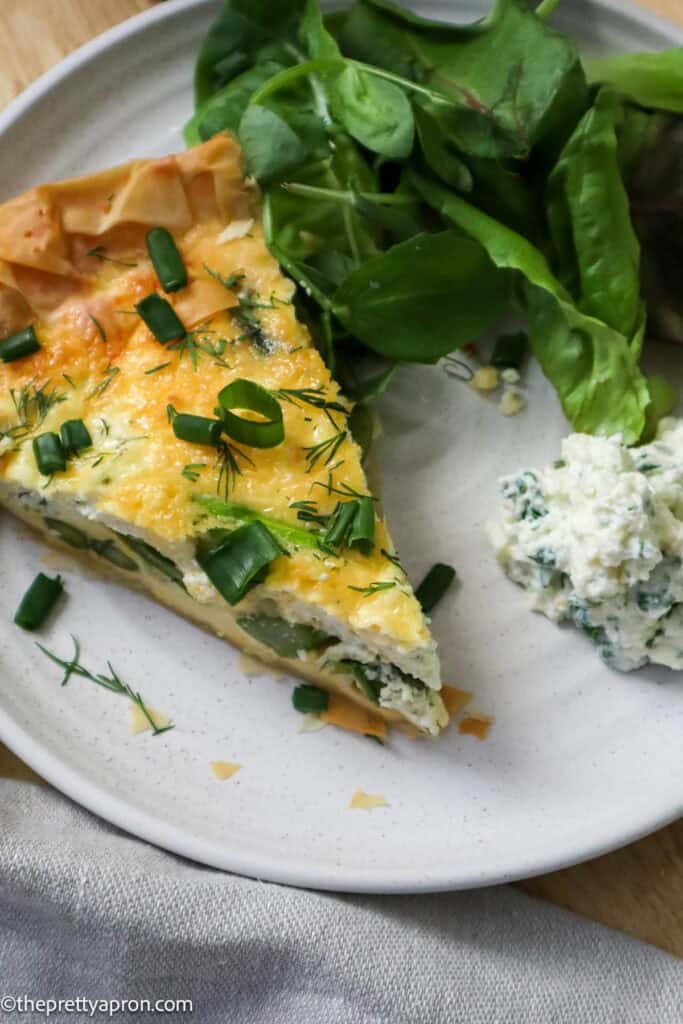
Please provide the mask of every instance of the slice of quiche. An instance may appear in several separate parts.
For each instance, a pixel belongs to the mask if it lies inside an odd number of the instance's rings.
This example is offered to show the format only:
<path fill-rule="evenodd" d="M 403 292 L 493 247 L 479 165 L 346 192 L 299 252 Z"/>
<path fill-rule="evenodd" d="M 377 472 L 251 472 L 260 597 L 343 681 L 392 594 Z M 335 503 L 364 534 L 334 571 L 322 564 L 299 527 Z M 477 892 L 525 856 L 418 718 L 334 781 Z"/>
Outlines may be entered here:
<path fill-rule="evenodd" d="M 391 721 L 434 736 L 446 723 L 436 648 L 419 605 L 393 551 L 390 535 L 367 485 L 359 449 L 349 430 L 350 408 L 294 311 L 294 287 L 263 244 L 257 190 L 244 178 L 239 147 L 228 135 L 222 135 L 177 156 L 141 161 L 76 180 L 38 187 L 0 206 L 0 502 L 54 543 L 72 548 L 125 583 L 145 588 L 157 599 L 266 663 L 296 674 Z"/>

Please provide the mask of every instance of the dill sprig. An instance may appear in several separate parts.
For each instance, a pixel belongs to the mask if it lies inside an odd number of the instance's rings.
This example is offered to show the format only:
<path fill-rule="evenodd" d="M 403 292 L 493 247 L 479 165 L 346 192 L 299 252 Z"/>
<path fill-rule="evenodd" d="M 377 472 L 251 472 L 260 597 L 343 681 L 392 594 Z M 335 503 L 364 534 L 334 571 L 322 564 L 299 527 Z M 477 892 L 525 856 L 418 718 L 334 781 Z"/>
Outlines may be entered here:
<path fill-rule="evenodd" d="M 54 406 L 66 401 L 66 397 L 55 389 L 49 390 L 50 380 L 37 388 L 32 382 L 18 390 L 11 388 L 9 392 L 17 418 L 17 423 L 4 430 L 0 430 L 0 440 L 7 438 L 17 441 L 26 439 L 41 427 L 48 414 Z"/>
<path fill-rule="evenodd" d="M 398 556 L 395 552 L 393 553 L 383 548 L 381 550 L 381 554 L 385 557 L 400 570 L 405 573 L 404 568 Z"/>
<path fill-rule="evenodd" d="M 347 437 L 347 431 L 343 430 L 321 442 L 315 445 L 303 448 L 307 464 L 307 468 L 306 472 L 309 474 L 322 459 L 325 466 L 331 463 L 340 447 Z"/>
<path fill-rule="evenodd" d="M 330 516 L 319 513 L 317 503 L 312 500 L 304 500 L 291 503 L 288 508 L 296 511 L 298 520 L 304 522 L 310 522 L 326 528 L 328 524 Z"/>
<path fill-rule="evenodd" d="M 254 311 L 258 309 L 274 309 L 274 302 L 267 303 L 261 302 L 255 293 L 242 287 L 246 276 L 242 271 L 238 271 L 226 277 L 219 272 L 214 270 L 207 265 L 203 264 L 205 270 L 210 277 L 217 281 L 237 297 L 238 307 L 232 307 L 229 311 L 242 332 L 237 340 L 248 340 L 264 352 L 271 352 L 273 348 L 273 341 L 267 335 L 259 318 Z"/>
<path fill-rule="evenodd" d="M 97 258 L 101 261 L 128 268 L 134 268 L 138 266 L 137 262 L 127 261 L 112 258 L 106 255 L 104 246 L 100 245 L 90 250 L 86 253 L 86 256 Z"/>
<path fill-rule="evenodd" d="M 105 331 L 102 325 L 98 319 L 93 315 L 89 313 L 89 318 L 95 327 L 102 341 L 106 344 L 107 342 L 107 336 Z"/>
<path fill-rule="evenodd" d="M 320 487 L 324 489 L 328 495 L 335 494 L 345 497 L 356 498 L 370 497 L 372 501 L 378 500 L 372 496 L 358 491 L 346 483 L 342 483 L 337 487 L 333 485 L 330 474 L 326 483 L 320 481 L 316 481 L 310 486 L 315 487 Z"/>
<path fill-rule="evenodd" d="M 327 400 L 323 387 L 310 388 L 290 389 L 280 389 L 273 392 L 274 396 L 299 408 L 303 404 L 324 411 L 335 430 L 339 430 L 339 426 L 331 415 L 332 411 L 348 416 L 351 410 L 339 402 Z"/>
<path fill-rule="evenodd" d="M 349 586 L 348 589 L 361 593 L 366 597 L 388 590 L 396 586 L 398 581 L 394 580 L 392 581 L 377 581 L 372 583 L 366 587 Z"/>
<path fill-rule="evenodd" d="M 72 635 L 72 639 L 74 646 L 74 652 L 70 660 L 63 659 L 39 643 L 35 644 L 43 654 L 63 669 L 64 675 L 61 682 L 61 686 L 65 686 L 73 676 L 84 678 L 110 692 L 126 697 L 139 708 L 151 727 L 154 735 L 157 736 L 169 731 L 175 727 L 172 723 L 162 727 L 157 726 L 148 708 L 139 692 L 132 689 L 128 684 L 124 682 L 109 661 L 107 665 L 110 675 L 90 672 L 80 661 L 80 645 L 77 639 Z"/>
<path fill-rule="evenodd" d="M 167 361 L 143 372 L 146 375 L 152 375 L 157 373 L 161 371 L 171 365 L 171 361 Z"/>
<path fill-rule="evenodd" d="M 223 440 L 219 443 L 216 466 L 219 470 L 217 484 L 217 492 L 220 497 L 221 493 L 226 501 L 236 484 L 237 477 L 243 474 L 239 462 L 239 458 L 254 468 L 255 463 L 245 452 L 233 445 Z"/>
<path fill-rule="evenodd" d="M 86 397 L 89 399 L 102 395 L 107 389 L 115 378 L 120 373 L 120 368 L 109 364 L 103 372 L 103 378 Z"/>
<path fill-rule="evenodd" d="M 189 464 L 183 467 L 181 474 L 184 478 L 194 483 L 198 480 L 201 473 L 207 464 L 203 463 L 201 464 Z"/>
<path fill-rule="evenodd" d="M 179 362 L 187 353 L 195 371 L 202 353 L 214 358 L 215 364 L 227 369 L 231 369 L 231 365 L 222 358 L 228 343 L 226 339 L 222 338 L 212 341 L 207 335 L 214 333 L 206 329 L 189 330 L 184 337 L 165 346 L 167 350 L 179 352 Z"/>

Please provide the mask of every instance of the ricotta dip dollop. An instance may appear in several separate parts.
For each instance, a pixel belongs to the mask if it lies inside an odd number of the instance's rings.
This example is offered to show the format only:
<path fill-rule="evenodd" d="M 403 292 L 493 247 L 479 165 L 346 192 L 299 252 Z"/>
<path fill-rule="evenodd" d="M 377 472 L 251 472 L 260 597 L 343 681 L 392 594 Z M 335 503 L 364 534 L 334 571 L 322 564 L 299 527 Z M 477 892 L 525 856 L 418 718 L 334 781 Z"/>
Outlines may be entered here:
<path fill-rule="evenodd" d="M 561 458 L 545 469 L 521 471 L 502 480 L 503 516 L 487 528 L 498 560 L 507 575 L 528 590 L 533 608 L 556 621 L 571 620 L 597 644 L 601 656 L 612 666 L 625 672 L 653 662 L 675 669 L 683 669 L 683 419 L 663 419 L 655 441 L 638 448 L 626 448 L 619 437 L 605 438 L 574 433 L 563 441 Z"/>

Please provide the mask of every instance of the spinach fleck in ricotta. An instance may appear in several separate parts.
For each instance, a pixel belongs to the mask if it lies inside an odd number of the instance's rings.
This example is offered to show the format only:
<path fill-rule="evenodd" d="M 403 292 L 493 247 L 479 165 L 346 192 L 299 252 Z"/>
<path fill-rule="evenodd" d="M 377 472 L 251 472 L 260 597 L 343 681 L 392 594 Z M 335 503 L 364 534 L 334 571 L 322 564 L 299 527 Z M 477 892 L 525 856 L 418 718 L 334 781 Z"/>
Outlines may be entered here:
<path fill-rule="evenodd" d="M 615 668 L 627 671 L 651 662 L 683 670 L 683 420 L 667 419 L 661 422 L 656 441 L 636 449 L 625 448 L 618 437 L 604 438 L 576 434 L 564 439 L 561 459 L 544 469 L 519 473 L 502 480 L 503 510 L 501 518 L 489 526 L 489 535 L 500 564 L 509 577 L 527 589 L 534 609 L 556 621 L 571 620 L 596 644 L 602 657 Z"/>

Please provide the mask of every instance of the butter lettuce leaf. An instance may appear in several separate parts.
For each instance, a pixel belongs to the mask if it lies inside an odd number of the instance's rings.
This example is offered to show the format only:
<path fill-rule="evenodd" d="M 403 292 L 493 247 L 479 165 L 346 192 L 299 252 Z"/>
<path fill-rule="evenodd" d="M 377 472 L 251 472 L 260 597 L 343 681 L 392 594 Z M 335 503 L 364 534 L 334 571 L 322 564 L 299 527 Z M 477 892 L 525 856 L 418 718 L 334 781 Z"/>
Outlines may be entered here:
<path fill-rule="evenodd" d="M 531 347 L 545 374 L 556 389 L 566 415 L 576 431 L 603 434 L 621 433 L 627 445 L 637 443 L 646 428 L 646 414 L 651 401 L 648 383 L 638 366 L 644 325 L 643 316 L 632 336 L 628 337 L 601 321 L 580 311 L 565 287 L 554 275 L 543 253 L 524 237 L 485 214 L 435 181 L 413 173 L 411 179 L 418 192 L 448 221 L 480 243 L 498 268 L 516 272 L 523 279 L 523 293 L 530 322 Z"/>

